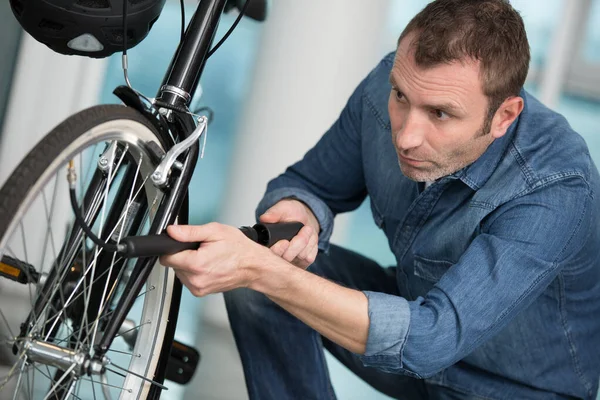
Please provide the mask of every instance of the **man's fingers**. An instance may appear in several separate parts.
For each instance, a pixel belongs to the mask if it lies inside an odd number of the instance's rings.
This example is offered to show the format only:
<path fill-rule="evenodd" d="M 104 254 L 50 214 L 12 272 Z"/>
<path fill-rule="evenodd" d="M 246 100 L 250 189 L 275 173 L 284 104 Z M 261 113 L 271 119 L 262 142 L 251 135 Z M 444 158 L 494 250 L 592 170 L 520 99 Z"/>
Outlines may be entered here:
<path fill-rule="evenodd" d="M 285 203 L 279 202 L 270 208 L 263 214 L 259 218 L 260 222 L 267 223 L 274 223 L 282 221 L 286 214 L 286 210 Z"/>
<path fill-rule="evenodd" d="M 198 262 L 196 258 L 197 250 L 186 250 L 171 255 L 167 255 L 159 257 L 159 262 L 163 265 L 177 270 L 181 270 L 185 271 L 192 270 L 194 266 L 197 266 Z"/>
<path fill-rule="evenodd" d="M 198 242 L 210 241 L 219 231 L 222 228 L 220 224 L 216 223 L 210 223 L 205 225 L 171 225 L 167 227 L 167 232 L 170 237 L 179 241 L 186 242 L 191 242 L 200 241 Z"/>
<path fill-rule="evenodd" d="M 318 235 L 314 234 L 313 233 L 310 237 L 306 246 L 297 256 L 299 259 L 313 261 L 309 259 L 315 247 L 318 243 Z"/>
<path fill-rule="evenodd" d="M 272 246 L 270 248 L 274 253 L 281 257 L 288 248 L 290 244 L 290 242 L 286 240 L 280 240 Z"/>
<path fill-rule="evenodd" d="M 301 222 L 306 225 L 308 221 L 305 206 L 297 200 L 285 199 L 280 201 L 267 210 L 264 214 L 259 217 L 259 221 L 264 223 L 290 222 L 295 221 Z"/>
<path fill-rule="evenodd" d="M 283 255 L 283 257 L 286 261 L 291 262 L 303 251 L 308 244 L 310 236 L 312 232 L 312 228 L 308 226 L 304 226 L 299 232 L 292 240 L 289 247 Z"/>
<path fill-rule="evenodd" d="M 267 212 L 259 217 L 259 221 L 263 223 L 275 223 L 280 221 L 280 215 L 279 215 L 275 213 L 269 213 Z"/>

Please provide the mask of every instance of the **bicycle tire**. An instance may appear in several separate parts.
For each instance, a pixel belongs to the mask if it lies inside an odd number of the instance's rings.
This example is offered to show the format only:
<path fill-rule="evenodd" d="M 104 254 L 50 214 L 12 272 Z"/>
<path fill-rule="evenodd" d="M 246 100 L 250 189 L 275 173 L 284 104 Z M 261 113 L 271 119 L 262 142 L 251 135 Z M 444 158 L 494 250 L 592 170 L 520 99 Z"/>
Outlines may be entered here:
<path fill-rule="evenodd" d="M 98 143 L 119 143 L 122 154 L 120 163 L 135 166 L 134 176 L 143 175 L 141 170 L 150 171 L 156 166 L 156 156 L 150 147 L 150 142 L 164 150 L 166 145 L 156 128 L 141 114 L 132 108 L 118 105 L 103 105 L 89 108 L 70 117 L 56 127 L 37 144 L 19 165 L 0 190 L 0 258 L 15 250 L 9 247 L 9 241 L 15 239 L 20 227 L 25 257 L 30 236 L 23 233 L 28 211 L 33 207 L 38 195 L 43 198 L 47 222 L 51 232 L 54 224 L 53 215 L 48 216 L 46 186 L 55 175 L 51 212 L 54 210 L 56 193 L 62 184 L 58 177 L 58 173 L 69 160 L 80 158 L 79 167 L 83 166 L 85 157 L 90 154 L 91 166 L 95 165 L 93 161 Z M 179 299 L 173 300 L 173 296 L 178 296 L 180 292 L 173 289 L 176 281 L 173 270 L 161 267 L 157 262 L 148 281 L 148 289 L 144 297 L 140 321 L 144 321 L 137 327 L 133 349 L 122 387 L 117 391 L 120 399 L 145 399 L 152 385 L 148 380 L 156 379 L 162 383 L 163 377 L 154 377 L 162 349 L 170 348 L 175 326 L 168 321 L 168 314 L 178 311 L 171 308 L 178 307 Z M 79 278 L 71 297 L 65 296 L 66 289 L 53 289 L 52 294 L 42 293 L 46 296 L 39 300 L 39 294 L 32 296 L 31 284 L 27 285 L 29 292 L 29 306 L 33 309 L 37 301 L 50 303 L 59 297 L 63 303 L 63 311 L 54 310 L 60 308 L 49 304 L 45 304 L 33 327 L 25 336 L 14 335 L 15 328 L 8 320 L 13 316 L 0 315 L 0 334 L 3 326 L 8 327 L 8 340 L 4 340 L 0 337 L 0 364 L 7 356 L 6 345 L 14 347 L 17 342 L 21 344 L 39 334 L 35 329 L 46 335 L 64 330 L 68 339 L 62 339 L 62 344 L 74 342 L 74 336 L 80 339 L 90 331 L 89 321 L 83 317 L 77 334 L 75 330 L 75 324 L 69 315 L 70 308 L 75 309 L 74 294 L 85 299 L 88 289 L 85 284 L 89 278 L 89 294 L 98 289 L 93 287 L 98 283 L 88 272 L 94 270 L 98 255 L 92 247 L 90 254 L 95 254 L 94 261 L 84 259 L 88 251 L 85 237 L 73 241 L 71 249 L 64 249 L 72 238 L 67 234 L 58 253 L 67 262 L 58 262 L 57 250 L 54 250 L 54 260 L 47 276 L 54 276 L 60 287 L 67 282 L 68 268 L 73 268 L 74 263 L 65 254 L 75 254 L 71 259 L 83 256 L 83 276 Z M 27 398 L 36 398 L 36 367 L 36 361 L 27 364 L 23 355 L 28 352 L 22 351 L 12 369 L 21 362 L 19 379 L 8 375 L 4 384 L 0 375 L 0 398 L 5 398 L 2 392 L 3 388 L 8 390 L 10 381 L 16 386 L 15 392 L 19 392 L 17 398 L 24 394 Z M 113 234 L 118 228 L 122 232 L 125 228 L 131 204 L 140 196 L 148 201 L 149 219 L 152 215 L 153 205 L 161 195 L 158 190 L 153 191 L 147 176 L 133 197 L 133 187 L 125 210 L 117 210 L 120 217 L 113 228 Z M 78 391 L 84 378 L 74 380 L 62 389 L 59 382 L 54 382 L 49 367 L 43 366 L 47 369 L 52 390 L 60 389 L 65 398 L 80 398 L 74 392 L 76 384 Z M 108 294 L 106 282 L 103 295 L 109 295 L 101 300 L 108 302 L 112 297 L 126 274 L 127 267 L 123 266 Z M 46 237 L 39 268 L 40 276 L 44 276 L 43 269 L 45 263 L 47 242 L 54 243 L 54 235 L 50 234 L 50 240 Z M 109 208 L 109 193 L 111 182 L 118 186 L 116 171 L 112 180 L 108 180 L 103 209 Z M 94 347 L 88 343 L 96 337 L 95 333 L 91 338 L 87 337 L 88 344 L 74 343 L 73 347 L 80 350 Z M 107 396 L 107 383 L 94 382 L 94 378 L 90 376 L 95 397 L 94 385 L 104 385 L 98 388 Z M 0 296 L 9 284 L 20 285 L 0 278 Z M 103 304 L 104 308 L 98 310 L 98 316 L 94 322 L 93 328 L 98 329 L 100 316 L 109 305 Z M 47 318 L 38 324 L 38 320 L 52 311 L 56 311 L 56 315 Z M 25 378 L 27 389 L 21 380 L 25 370 L 27 375 Z M 154 203 L 150 203 L 150 193 L 154 193 Z M 91 148 L 92 144 L 97 146 L 85 153 L 84 148 Z M 85 304 L 89 305 L 91 301 L 88 294 Z M 122 261 L 112 258 L 113 265 Z M 72 234 L 74 227 L 64 229 Z M 139 378 L 136 374 L 144 376 L 147 380 Z M 50 329 L 46 326 L 54 321 Z M 26 289 L 12 289 L 22 292 Z M 85 178 L 81 175 L 82 186 Z M 5 346 L 4 357 L 1 349 Z M 57 324 L 65 327 L 55 328 Z M 34 378 L 29 377 L 31 370 Z M 106 274 L 112 276 L 112 270 Z M 80 298 L 76 302 L 84 302 Z M 114 197 L 115 204 L 118 196 Z M 68 297 L 66 304 L 64 297 Z"/>

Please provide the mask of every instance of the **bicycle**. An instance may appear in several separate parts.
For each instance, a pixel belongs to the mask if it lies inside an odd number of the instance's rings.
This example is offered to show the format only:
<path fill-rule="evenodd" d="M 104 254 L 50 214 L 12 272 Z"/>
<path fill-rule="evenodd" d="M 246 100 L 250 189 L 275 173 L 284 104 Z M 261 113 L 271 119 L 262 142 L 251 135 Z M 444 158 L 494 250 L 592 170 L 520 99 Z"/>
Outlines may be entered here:
<path fill-rule="evenodd" d="M 158 265 L 157 256 L 197 247 L 198 243 L 177 243 L 162 233 L 170 223 L 186 224 L 188 205 L 187 189 L 200 151 L 200 140 L 206 133 L 209 120 L 206 116 L 196 116 L 188 110 L 206 61 L 236 26 L 251 1 L 237 2 L 240 14 L 225 37 L 211 49 L 220 15 L 234 4 L 228 0 L 201 0 L 187 27 L 155 99 L 149 99 L 132 88 L 124 65 L 126 85 L 117 87 L 114 92 L 124 105 L 98 105 L 74 114 L 56 127 L 25 157 L 0 190 L 0 294 L 16 299 L 12 304 L 0 304 L 0 362 L 10 361 L 8 374 L 0 377 L 0 398 L 80 399 L 83 391 L 95 397 L 130 399 L 159 398 L 170 361 L 180 361 L 170 379 L 189 380 L 194 368 L 193 351 L 173 342 L 182 287 L 171 269 Z M 268 226 L 241 227 L 249 238 L 269 247 L 279 239 L 293 237 L 302 225 L 292 224 Z M 266 2 L 258 0 L 255 19 L 265 18 Z M 123 35 L 124 57 L 127 49 L 127 35 Z M 125 17 L 122 32 L 128 32 Z"/>

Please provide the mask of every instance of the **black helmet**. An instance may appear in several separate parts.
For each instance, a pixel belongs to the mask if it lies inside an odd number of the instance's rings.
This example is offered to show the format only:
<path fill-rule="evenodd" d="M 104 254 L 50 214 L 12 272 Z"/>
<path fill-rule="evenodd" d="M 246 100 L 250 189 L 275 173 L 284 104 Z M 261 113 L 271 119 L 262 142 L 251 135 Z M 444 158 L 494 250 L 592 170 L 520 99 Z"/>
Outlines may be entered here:
<path fill-rule="evenodd" d="M 123 50 L 123 4 L 123 0 L 10 0 L 11 7 L 20 24 L 32 37 L 46 45 L 53 50 L 62 54 L 79 55 L 97 58 L 102 58 Z M 152 25 L 158 18 L 166 0 L 127 0 L 127 47 L 130 48 L 136 45 L 146 37 Z"/>

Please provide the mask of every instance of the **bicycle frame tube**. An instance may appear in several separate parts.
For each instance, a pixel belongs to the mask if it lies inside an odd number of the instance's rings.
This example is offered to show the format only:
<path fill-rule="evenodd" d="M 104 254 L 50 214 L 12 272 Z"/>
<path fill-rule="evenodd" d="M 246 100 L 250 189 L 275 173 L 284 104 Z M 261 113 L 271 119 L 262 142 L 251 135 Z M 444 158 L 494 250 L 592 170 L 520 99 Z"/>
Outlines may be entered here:
<path fill-rule="evenodd" d="M 197 86 L 220 19 L 227 0 L 201 0 L 195 12 L 173 59 L 168 69 L 156 99 L 173 106 L 184 107 L 188 105 Z"/>

